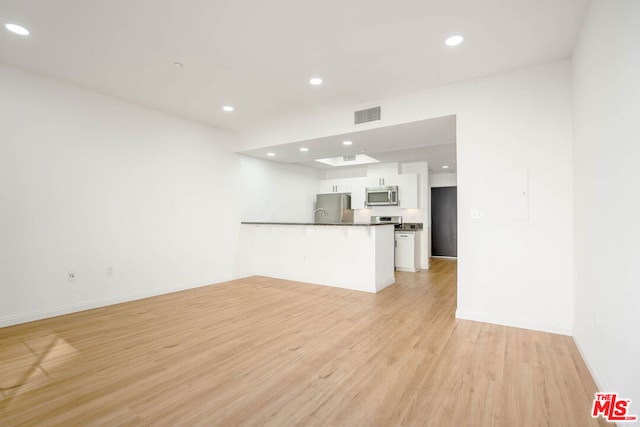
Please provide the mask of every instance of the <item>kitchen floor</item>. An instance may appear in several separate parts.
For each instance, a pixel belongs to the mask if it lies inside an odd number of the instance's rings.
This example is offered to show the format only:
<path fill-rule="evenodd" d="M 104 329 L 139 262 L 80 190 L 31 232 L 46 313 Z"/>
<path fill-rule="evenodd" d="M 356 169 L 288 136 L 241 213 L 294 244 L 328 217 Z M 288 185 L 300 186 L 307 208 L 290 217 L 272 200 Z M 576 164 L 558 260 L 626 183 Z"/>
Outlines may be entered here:
<path fill-rule="evenodd" d="M 0 329 L 0 423 L 4 426 L 31 425 L 247 425 L 388 426 L 392 425 L 441 426 L 607 425 L 589 415 L 596 388 L 570 337 L 455 319 L 456 293 L 456 260 L 433 259 L 431 269 L 413 273 L 396 272 L 397 283 L 377 294 L 318 286 L 263 277 L 253 277 Z"/>

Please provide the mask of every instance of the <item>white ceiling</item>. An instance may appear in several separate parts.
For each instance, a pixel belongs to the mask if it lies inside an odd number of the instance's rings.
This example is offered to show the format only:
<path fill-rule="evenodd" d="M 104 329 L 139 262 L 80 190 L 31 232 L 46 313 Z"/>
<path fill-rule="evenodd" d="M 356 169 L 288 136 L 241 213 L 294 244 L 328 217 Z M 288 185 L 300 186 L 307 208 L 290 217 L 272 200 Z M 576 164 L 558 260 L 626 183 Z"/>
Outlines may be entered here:
<path fill-rule="evenodd" d="M 333 167 L 314 161 L 315 159 L 364 153 L 382 162 L 401 162 L 429 161 L 430 170 L 442 172 L 456 172 L 456 117 L 452 115 L 443 117 L 331 136 L 244 151 L 243 154 L 259 158 L 269 159 L 283 163 L 296 163 L 320 169 L 327 169 Z M 352 145 L 346 147 L 341 143 L 346 140 L 352 141 Z M 300 152 L 301 147 L 308 148 L 309 152 Z M 274 153 L 275 157 L 269 158 L 266 153 Z M 445 171 L 441 166 L 449 166 Z"/>
<path fill-rule="evenodd" d="M 310 113 L 372 102 L 436 86 L 570 56 L 589 0 L 348 0 L 344 1 L 274 0 L 269 1 L 195 0 L 0 0 L 0 21 L 21 24 L 31 31 L 30 37 L 17 36 L 0 27 L 0 62 L 219 128 L 240 132 L 254 125 L 294 114 Z M 365 152 L 383 162 L 427 160 L 434 171 L 446 164 L 455 172 L 455 116 L 442 118 L 248 151 L 248 155 L 265 158 L 267 151 L 277 152 L 276 161 L 328 168 L 312 159 Z M 465 36 L 465 43 L 455 48 L 444 46 L 444 38 L 455 33 Z M 321 76 L 325 83 L 318 88 L 307 84 L 311 76 Z M 220 107 L 229 104 L 237 109 L 231 113 L 223 112 Z M 351 148 L 340 145 L 345 138 L 355 141 Z M 297 149 L 304 144 L 311 150 L 303 154 Z M 185 65 L 180 69 L 173 66 L 176 61 Z"/>
<path fill-rule="evenodd" d="M 298 113 L 307 113 L 366 103 L 419 90 L 559 58 L 570 55 L 589 0 L 346 0 L 342 1 L 276 0 L 265 1 L 211 0 L 0 0 L 0 21 L 19 23 L 32 31 L 29 37 L 20 37 L 0 28 L 0 62 L 210 125 L 239 132 L 254 124 Z M 466 42 L 455 48 L 446 47 L 442 41 L 451 34 L 464 34 Z M 326 84 L 310 88 L 308 78 L 321 75 Z M 233 114 L 220 111 L 225 103 L 237 107 Z M 185 65 L 177 70 L 172 64 L 177 61 Z"/>

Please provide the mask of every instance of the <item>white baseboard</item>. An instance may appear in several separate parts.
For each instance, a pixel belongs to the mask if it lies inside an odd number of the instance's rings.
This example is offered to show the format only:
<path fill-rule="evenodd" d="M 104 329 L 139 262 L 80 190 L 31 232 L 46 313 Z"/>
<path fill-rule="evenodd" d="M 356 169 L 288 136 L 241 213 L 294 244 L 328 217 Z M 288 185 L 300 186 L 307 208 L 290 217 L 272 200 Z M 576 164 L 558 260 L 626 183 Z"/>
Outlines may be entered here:
<path fill-rule="evenodd" d="M 395 278 L 391 278 L 391 279 L 384 281 L 381 282 L 376 284 L 376 293 L 379 292 L 383 289 L 395 283 L 396 283 Z"/>
<path fill-rule="evenodd" d="M 395 267 L 396 272 L 397 271 L 406 272 L 410 272 L 414 273 L 420 270 L 415 268 L 396 267 Z"/>
<path fill-rule="evenodd" d="M 566 328 L 542 322 L 535 322 L 526 320 L 510 318 L 492 315 L 493 314 L 474 312 L 469 312 L 457 309 L 455 315 L 457 319 L 469 320 L 500 325 L 545 332 L 564 335 L 571 336 L 572 332 L 570 328 Z"/>
<path fill-rule="evenodd" d="M 214 283 L 204 283 L 206 284 L 186 285 L 175 287 L 154 289 L 146 292 L 134 294 L 110 297 L 74 304 L 16 315 L 6 316 L 0 317 L 0 328 L 29 322 L 58 316 L 92 309 L 146 298 L 199 287 L 210 285 Z"/>
<path fill-rule="evenodd" d="M 585 364 L 596 384 L 598 391 L 603 392 L 613 392 L 614 390 L 606 383 L 586 354 L 576 338 L 573 336 L 573 340 Z"/>

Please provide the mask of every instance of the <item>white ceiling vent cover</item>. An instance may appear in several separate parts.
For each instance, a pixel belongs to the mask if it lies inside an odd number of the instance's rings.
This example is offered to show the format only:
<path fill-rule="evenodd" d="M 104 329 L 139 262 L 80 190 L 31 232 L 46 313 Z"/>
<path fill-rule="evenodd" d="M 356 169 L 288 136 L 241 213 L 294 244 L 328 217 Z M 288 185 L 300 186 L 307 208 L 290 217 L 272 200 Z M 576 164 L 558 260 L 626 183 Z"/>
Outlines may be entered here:
<path fill-rule="evenodd" d="M 381 106 L 371 108 L 357 111 L 354 112 L 354 124 L 359 124 L 374 121 L 381 120 Z"/>

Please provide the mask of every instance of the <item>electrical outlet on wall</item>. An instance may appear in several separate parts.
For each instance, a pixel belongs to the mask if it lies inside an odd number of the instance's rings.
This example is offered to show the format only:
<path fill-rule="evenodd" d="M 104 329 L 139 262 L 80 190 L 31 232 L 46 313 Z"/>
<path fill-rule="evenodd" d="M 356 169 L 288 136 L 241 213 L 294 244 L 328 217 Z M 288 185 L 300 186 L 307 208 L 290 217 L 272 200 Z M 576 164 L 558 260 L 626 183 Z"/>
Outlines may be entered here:
<path fill-rule="evenodd" d="M 110 266 L 106 268 L 106 275 L 107 277 L 111 277 L 114 276 L 114 268 L 111 266 Z"/>
<path fill-rule="evenodd" d="M 594 311 L 594 318 L 596 327 L 599 327 L 600 325 L 600 314 L 599 307 L 596 307 Z"/>
<path fill-rule="evenodd" d="M 471 219 L 481 219 L 483 216 L 483 211 L 477 208 L 471 208 L 470 215 Z"/>
<path fill-rule="evenodd" d="M 68 271 L 67 275 L 68 281 L 75 281 L 76 279 L 76 273 L 73 271 Z"/>

